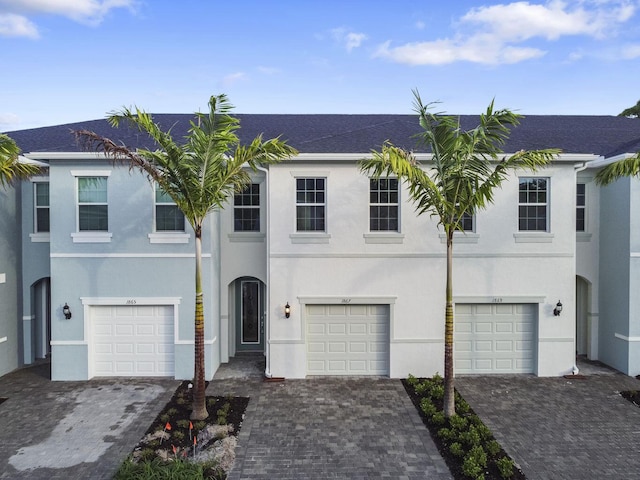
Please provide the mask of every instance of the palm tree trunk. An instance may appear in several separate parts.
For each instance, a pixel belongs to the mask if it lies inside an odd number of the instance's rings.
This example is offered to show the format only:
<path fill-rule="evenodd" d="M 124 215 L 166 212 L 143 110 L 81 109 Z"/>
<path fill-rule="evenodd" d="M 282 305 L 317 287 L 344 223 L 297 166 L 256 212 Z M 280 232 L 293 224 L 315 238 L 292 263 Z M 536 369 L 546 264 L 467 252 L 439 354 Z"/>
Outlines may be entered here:
<path fill-rule="evenodd" d="M 204 339 L 204 318 L 203 301 L 202 278 L 202 247 L 201 228 L 197 227 L 195 234 L 196 256 L 196 266 L 195 270 L 196 276 L 195 318 L 194 341 L 195 345 L 194 364 L 194 382 L 193 397 L 191 419 L 196 420 L 205 420 L 209 415 L 206 408 L 205 387 Z"/>
<path fill-rule="evenodd" d="M 454 323 L 453 300 L 452 272 L 453 262 L 452 258 L 453 254 L 453 230 L 447 232 L 447 260 L 446 283 L 445 329 L 444 382 L 445 382 L 444 405 L 444 413 L 447 418 L 455 414 L 455 401 L 453 357 L 453 343 Z"/>

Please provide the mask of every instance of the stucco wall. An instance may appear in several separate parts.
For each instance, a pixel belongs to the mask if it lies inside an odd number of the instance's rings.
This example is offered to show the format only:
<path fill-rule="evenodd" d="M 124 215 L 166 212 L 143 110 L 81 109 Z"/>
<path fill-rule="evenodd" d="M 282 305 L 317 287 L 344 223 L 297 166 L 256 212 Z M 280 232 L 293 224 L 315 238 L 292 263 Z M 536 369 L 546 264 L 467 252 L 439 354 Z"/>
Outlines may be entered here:
<path fill-rule="evenodd" d="M 629 337 L 630 252 L 630 179 L 622 179 L 609 186 L 602 188 L 600 196 L 601 200 L 600 233 L 600 290 L 599 305 L 600 303 L 599 342 L 600 360 L 621 371 L 627 373 L 629 353 L 629 342 L 618 336 Z"/>
<path fill-rule="evenodd" d="M 20 345 L 21 323 L 20 313 L 21 297 L 20 287 L 21 283 L 20 267 L 21 247 L 19 232 L 19 218 L 20 208 L 17 200 L 20 194 L 20 186 L 0 188 L 0 347 L 0 375 L 3 375 L 15 369 L 20 365 L 19 356 L 21 349 Z"/>
<path fill-rule="evenodd" d="M 401 193 L 401 234 L 395 236 L 396 243 L 370 243 L 368 220 L 368 179 L 359 173 L 355 163 L 327 164 L 297 162 L 271 168 L 270 206 L 273 212 L 270 227 L 270 336 L 272 344 L 272 373 L 277 376 L 301 377 L 305 375 L 305 349 L 303 307 L 297 299 L 313 296 L 338 298 L 359 297 L 394 297 L 391 330 L 391 376 L 429 375 L 442 370 L 444 319 L 445 246 L 435 221 L 426 215 L 417 217 L 404 189 Z M 565 206 L 575 204 L 575 173 L 572 165 L 560 164 L 535 174 L 551 178 L 550 234 L 519 234 L 517 228 L 518 183 L 516 174 L 495 193 L 495 204 L 477 215 L 474 243 L 463 236 L 455 244 L 454 279 L 454 296 L 511 299 L 516 303 L 529 303 L 526 299 L 542 298 L 537 325 L 539 375 L 557 375 L 569 372 L 574 363 L 575 301 L 575 212 Z M 295 234 L 295 176 L 325 176 L 327 180 L 327 237 L 320 236 L 319 243 L 304 243 L 305 235 Z M 552 308 L 560 298 L 565 307 L 561 317 L 553 317 Z M 287 300 L 293 306 L 291 318 L 285 319 L 281 310 Z"/>
<path fill-rule="evenodd" d="M 193 374 L 193 331 L 195 303 L 195 240 L 193 232 L 187 222 L 186 231 L 190 236 L 185 243 L 152 243 L 148 235 L 153 232 L 153 188 L 143 175 L 99 161 L 73 162 L 53 160 L 50 168 L 52 312 L 52 376 L 56 379 L 84 379 L 88 373 L 90 339 L 85 316 L 90 299 L 119 299 L 146 302 L 150 299 L 179 298 L 176 323 L 176 378 L 190 378 Z M 109 233 L 113 235 L 108 243 L 76 243 L 72 236 L 76 229 L 76 186 L 73 172 L 108 172 Z M 218 224 L 214 214 L 206 223 L 203 232 L 203 278 L 205 310 L 206 375 L 210 379 L 219 365 L 219 281 Z M 67 302 L 73 313 L 72 319 L 65 320 L 61 308 Z"/>

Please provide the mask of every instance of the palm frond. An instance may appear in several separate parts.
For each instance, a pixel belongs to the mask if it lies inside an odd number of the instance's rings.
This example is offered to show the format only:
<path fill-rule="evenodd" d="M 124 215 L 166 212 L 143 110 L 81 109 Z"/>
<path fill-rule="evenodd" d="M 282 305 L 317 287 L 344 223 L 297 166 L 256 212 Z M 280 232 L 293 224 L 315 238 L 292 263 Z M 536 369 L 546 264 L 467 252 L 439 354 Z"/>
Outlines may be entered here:
<path fill-rule="evenodd" d="M 22 180 L 38 174 L 42 169 L 36 165 L 27 163 L 23 163 L 19 161 L 20 150 L 16 143 L 11 138 L 4 134 L 0 134 L 0 187 L 5 187 L 10 185 L 17 180 Z"/>
<path fill-rule="evenodd" d="M 633 156 L 610 164 L 601 169 L 596 175 L 595 180 L 596 184 L 604 186 L 610 184 L 619 179 L 625 177 L 640 177 L 640 152 Z"/>

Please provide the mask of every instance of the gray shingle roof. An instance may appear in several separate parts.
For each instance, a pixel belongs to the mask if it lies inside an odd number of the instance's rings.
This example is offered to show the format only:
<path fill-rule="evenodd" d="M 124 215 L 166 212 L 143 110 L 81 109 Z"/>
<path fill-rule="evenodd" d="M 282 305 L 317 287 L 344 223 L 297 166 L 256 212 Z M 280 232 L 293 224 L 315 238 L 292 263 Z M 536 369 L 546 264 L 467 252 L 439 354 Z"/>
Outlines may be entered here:
<path fill-rule="evenodd" d="M 425 150 L 418 147 L 413 135 L 420 132 L 416 115 L 312 114 L 236 114 L 242 124 L 238 133 L 244 143 L 263 133 L 265 138 L 280 136 L 303 153 L 365 153 L 378 148 L 386 139 L 395 144 L 418 152 Z M 614 116 L 581 116 L 534 115 L 525 117 L 520 125 L 512 130 L 508 141 L 504 148 L 508 153 L 522 149 L 559 148 L 568 153 L 582 153 L 609 156 L 640 151 L 640 120 Z M 24 153 L 80 151 L 70 131 L 81 129 L 87 129 L 133 148 L 154 148 L 147 136 L 124 126 L 113 130 L 104 119 L 62 125 L 7 132 L 18 144 Z M 165 128 L 172 127 L 173 138 L 180 139 L 186 135 L 192 115 L 184 114 L 156 114 L 153 118 Z M 478 116 L 464 115 L 460 117 L 462 129 L 469 129 L 477 126 Z"/>

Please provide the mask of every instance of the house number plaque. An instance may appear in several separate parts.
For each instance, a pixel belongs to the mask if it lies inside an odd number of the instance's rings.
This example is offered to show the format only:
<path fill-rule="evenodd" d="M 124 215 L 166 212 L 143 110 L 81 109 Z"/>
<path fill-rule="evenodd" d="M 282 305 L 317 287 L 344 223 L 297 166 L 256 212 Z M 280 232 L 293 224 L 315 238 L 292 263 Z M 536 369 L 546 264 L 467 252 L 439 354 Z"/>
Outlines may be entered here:
<path fill-rule="evenodd" d="M 128 299 L 126 302 L 127 305 L 133 305 L 137 304 L 137 303 L 136 299 Z"/>

